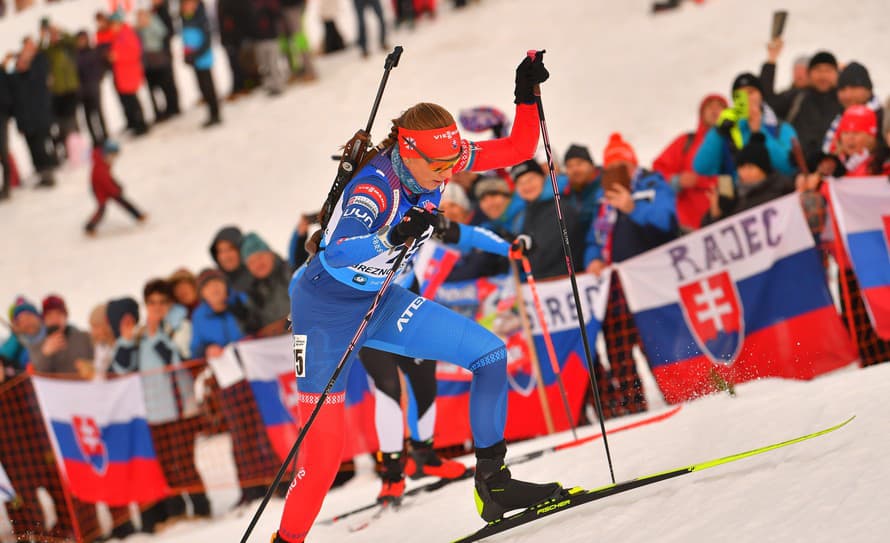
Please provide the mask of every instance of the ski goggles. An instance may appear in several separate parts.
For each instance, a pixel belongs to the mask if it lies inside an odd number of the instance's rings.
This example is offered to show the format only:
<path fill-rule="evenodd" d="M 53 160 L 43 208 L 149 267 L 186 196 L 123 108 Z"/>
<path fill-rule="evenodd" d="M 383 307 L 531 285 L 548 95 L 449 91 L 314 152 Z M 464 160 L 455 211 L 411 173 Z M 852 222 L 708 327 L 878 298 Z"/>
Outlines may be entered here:
<path fill-rule="evenodd" d="M 459 153 L 452 158 L 446 159 L 434 159 L 429 156 L 418 148 L 410 138 L 402 136 L 401 139 L 404 144 L 412 151 L 416 154 L 416 157 L 422 158 L 428 165 L 431 170 L 436 173 L 445 173 L 452 170 L 460 157 Z"/>

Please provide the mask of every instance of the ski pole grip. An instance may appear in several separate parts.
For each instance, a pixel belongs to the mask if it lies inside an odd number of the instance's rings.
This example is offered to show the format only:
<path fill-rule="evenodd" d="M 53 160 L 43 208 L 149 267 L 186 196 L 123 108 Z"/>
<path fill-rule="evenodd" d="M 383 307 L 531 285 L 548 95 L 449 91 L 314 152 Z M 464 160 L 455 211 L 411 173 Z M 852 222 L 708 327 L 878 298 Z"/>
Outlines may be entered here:
<path fill-rule="evenodd" d="M 534 61 L 540 55 L 542 57 L 546 50 L 536 50 L 532 49 L 527 51 L 527 55 L 530 60 Z M 533 88 L 533 94 L 538 97 L 542 96 L 541 95 L 540 85 L 536 84 Z"/>
<path fill-rule="evenodd" d="M 392 52 L 387 55 L 385 62 L 385 69 L 388 70 L 397 67 L 403 50 L 403 46 L 395 46 Z"/>

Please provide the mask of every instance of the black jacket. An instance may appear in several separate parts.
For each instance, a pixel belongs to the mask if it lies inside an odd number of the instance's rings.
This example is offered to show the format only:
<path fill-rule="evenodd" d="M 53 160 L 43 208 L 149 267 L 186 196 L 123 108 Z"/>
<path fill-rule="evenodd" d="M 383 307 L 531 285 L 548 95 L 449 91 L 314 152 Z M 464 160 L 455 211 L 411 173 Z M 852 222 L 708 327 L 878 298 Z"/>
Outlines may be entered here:
<path fill-rule="evenodd" d="M 774 94 L 774 80 L 775 64 L 765 64 L 761 71 L 765 102 L 770 105 L 778 116 L 791 124 L 797 132 L 802 149 L 808 163 L 812 166 L 820 152 L 825 135 L 835 117 L 841 114 L 843 109 L 837 97 L 836 88 L 822 94 L 812 88 L 787 91 L 780 94 Z"/>
<path fill-rule="evenodd" d="M 792 178 L 776 173 L 771 173 L 758 185 L 752 188 L 743 194 L 738 188 L 734 197 L 730 198 L 720 195 L 719 200 L 719 205 L 722 215 L 718 218 L 712 218 L 710 211 L 703 217 L 702 226 L 705 226 L 724 218 L 739 213 L 768 202 L 795 191 L 795 184 Z"/>
<path fill-rule="evenodd" d="M 0 67 L 0 119 L 5 120 L 12 116 L 13 112 L 13 98 L 12 77 Z M 0 129 L 5 129 L 5 125 L 0 127 Z"/>
<path fill-rule="evenodd" d="M 218 0 L 217 7 L 218 26 L 221 44 L 227 47 L 240 47 L 243 41 L 252 37 L 254 12 L 250 0 Z"/>
<path fill-rule="evenodd" d="M 279 0 L 253 0 L 254 15 L 253 24 L 253 38 L 262 41 L 278 39 L 282 23 L 281 5 Z"/>
<path fill-rule="evenodd" d="M 250 284 L 246 292 L 248 299 L 248 315 L 245 327 L 247 333 L 251 334 L 270 324 L 287 317 L 290 312 L 290 302 L 288 290 L 291 274 L 288 266 L 281 258 L 276 255 L 274 268 L 270 275 L 263 280 L 250 276 Z"/>
<path fill-rule="evenodd" d="M 171 41 L 175 33 L 175 29 L 172 16 L 170 12 L 169 3 L 165 0 L 152 8 L 152 12 L 158 16 L 167 30 L 167 34 L 164 40 L 164 49 L 166 53 L 171 54 Z"/>
<path fill-rule="evenodd" d="M 562 276 L 567 274 L 562 243 L 562 236 L 555 210 L 554 203 L 551 199 L 539 200 L 526 204 L 522 233 L 530 235 L 533 239 L 532 253 L 529 258 L 535 279 L 542 279 L 550 277 Z M 566 223 L 573 252 L 573 261 L 577 269 L 583 264 L 583 250 L 584 244 L 583 233 L 580 227 L 577 210 L 571 206 L 563 206 L 562 211 Z"/>
<path fill-rule="evenodd" d="M 80 89 L 80 96 L 88 98 L 98 99 L 100 95 L 100 88 L 101 82 L 105 74 L 109 67 L 108 63 L 102 51 L 96 48 L 89 48 L 78 49 L 76 59 L 79 79 L 81 84 Z"/>
<path fill-rule="evenodd" d="M 51 95 L 47 85 L 49 65 L 46 55 L 39 51 L 35 56 L 28 70 L 23 72 L 16 72 L 13 76 L 13 112 L 19 131 L 24 134 L 37 134 L 48 131 L 52 122 L 51 109 Z"/>

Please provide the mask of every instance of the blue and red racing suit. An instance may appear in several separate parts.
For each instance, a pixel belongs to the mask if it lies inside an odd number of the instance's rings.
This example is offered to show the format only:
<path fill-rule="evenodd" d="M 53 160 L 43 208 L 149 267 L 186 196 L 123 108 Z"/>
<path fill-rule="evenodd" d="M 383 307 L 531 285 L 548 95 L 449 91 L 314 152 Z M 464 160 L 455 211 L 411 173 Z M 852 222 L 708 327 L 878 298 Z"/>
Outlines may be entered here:
<path fill-rule="evenodd" d="M 397 147 L 387 149 L 362 168 L 345 188 L 326 229 L 320 251 L 290 288 L 295 351 L 299 349 L 298 384 L 301 423 L 305 423 L 402 247 L 393 247 L 388 238 L 389 228 L 396 226 L 410 207 L 418 206 L 434 212 L 438 207 L 442 192 L 410 193 L 392 165 L 399 160 Z M 300 448 L 297 469 L 286 502 L 278 535 L 289 541 L 303 542 L 341 463 L 344 440 L 345 382 L 359 347 L 365 346 L 414 358 L 450 361 L 473 372 L 470 399 L 471 427 L 476 447 L 488 447 L 502 441 L 506 415 L 506 351 L 503 341 L 482 326 L 396 284 L 390 284 L 356 348 Z M 538 140 L 538 117 L 535 105 L 519 104 L 510 137 L 476 143 L 461 139 L 460 157 L 452 172 L 467 170 L 481 171 L 510 166 L 533 157 Z M 461 225 L 461 246 L 475 246 L 496 252 L 506 250 L 484 231 Z M 408 253 L 402 264 L 407 267 L 422 244 L 433 234 L 430 226 Z"/>

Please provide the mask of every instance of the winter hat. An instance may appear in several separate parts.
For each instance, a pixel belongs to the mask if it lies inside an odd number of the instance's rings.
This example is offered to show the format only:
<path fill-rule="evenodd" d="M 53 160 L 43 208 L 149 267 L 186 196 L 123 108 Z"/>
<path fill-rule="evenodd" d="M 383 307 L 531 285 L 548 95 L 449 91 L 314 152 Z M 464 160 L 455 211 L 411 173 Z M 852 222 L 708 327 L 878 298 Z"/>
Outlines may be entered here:
<path fill-rule="evenodd" d="M 838 64 L 836 58 L 832 53 L 825 51 L 821 51 L 813 55 L 810 60 L 808 66 L 808 70 L 812 70 L 816 66 L 820 64 L 828 64 L 832 66 L 836 69 L 838 68 Z"/>
<path fill-rule="evenodd" d="M 180 268 L 173 273 L 167 280 L 169 282 L 171 289 L 175 289 L 178 283 L 185 281 L 195 284 L 195 278 L 194 274 L 187 269 L 183 268 Z"/>
<path fill-rule="evenodd" d="M 840 72 L 837 85 L 838 89 L 849 87 L 864 87 L 870 90 L 873 90 L 872 83 L 868 70 L 860 63 L 852 61 Z"/>
<path fill-rule="evenodd" d="M 480 200 L 488 195 L 495 194 L 500 194 L 509 197 L 513 194 L 508 184 L 505 180 L 499 177 L 487 177 L 479 180 L 475 185 L 474 190 L 477 200 Z"/>
<path fill-rule="evenodd" d="M 874 137 L 877 133 L 877 120 L 875 112 L 866 106 L 862 105 L 854 105 L 846 109 L 841 118 L 837 131 L 838 135 L 847 132 L 865 132 Z"/>
<path fill-rule="evenodd" d="M 620 133 L 612 133 L 603 153 L 603 163 L 604 167 L 608 167 L 614 163 L 623 161 L 631 163 L 634 167 L 638 165 L 638 161 L 634 149 L 622 137 Z"/>
<path fill-rule="evenodd" d="M 20 295 L 16 297 L 14 302 L 9 309 L 9 317 L 10 321 L 14 321 L 18 315 L 25 312 L 29 312 L 37 316 L 41 316 L 36 306 L 24 297 Z"/>
<path fill-rule="evenodd" d="M 516 165 L 511 169 L 510 174 L 515 183 L 523 175 L 530 172 L 534 172 L 539 174 L 544 175 L 543 170 L 539 163 L 533 159 L 530 159 Z"/>
<path fill-rule="evenodd" d="M 113 140 L 105 140 L 105 141 L 102 145 L 102 151 L 104 155 L 117 154 L 120 152 L 120 147 L 118 143 Z"/>
<path fill-rule="evenodd" d="M 453 182 L 446 184 L 441 199 L 442 202 L 449 201 L 466 210 L 472 209 L 471 208 L 470 202 L 465 190 L 459 185 Z"/>
<path fill-rule="evenodd" d="M 240 251 L 242 260 L 245 261 L 252 255 L 258 252 L 269 251 L 270 249 L 266 243 L 259 235 L 254 232 L 250 232 L 243 237 L 240 247 Z"/>
<path fill-rule="evenodd" d="M 220 270 L 213 268 L 206 268 L 199 273 L 197 280 L 197 285 L 199 292 L 208 282 L 215 280 L 219 280 L 226 284 L 226 279 L 224 275 Z"/>
<path fill-rule="evenodd" d="M 109 301 L 106 308 L 106 316 L 115 338 L 119 338 L 121 333 L 120 328 L 120 324 L 125 315 L 131 315 L 138 323 L 139 317 L 139 307 L 137 302 L 132 298 L 128 297 Z"/>
<path fill-rule="evenodd" d="M 214 261 L 217 261 L 217 244 L 221 241 L 226 241 L 232 244 L 235 248 L 240 250 L 240 247 L 243 237 L 241 229 L 234 225 L 221 228 L 216 234 L 210 247 L 210 253 Z"/>
<path fill-rule="evenodd" d="M 810 55 L 800 55 L 793 60 L 793 66 L 808 66 L 811 59 Z"/>
<path fill-rule="evenodd" d="M 757 89 L 762 95 L 763 91 L 761 82 L 759 78 L 750 72 L 745 72 L 738 75 L 733 82 L 732 87 L 732 92 L 744 87 L 752 87 Z"/>
<path fill-rule="evenodd" d="M 566 152 L 564 159 L 564 162 L 566 162 L 570 159 L 575 158 L 579 158 L 587 161 L 594 165 L 595 163 L 590 153 L 588 147 L 576 144 L 572 144 Z"/>
<path fill-rule="evenodd" d="M 121 23 L 125 21 L 125 13 L 122 9 L 118 9 L 112 13 L 108 18 L 109 21 L 114 22 L 121 22 Z"/>
<path fill-rule="evenodd" d="M 765 136 L 761 133 L 754 133 L 747 144 L 740 150 L 736 158 L 737 168 L 747 164 L 752 164 L 757 166 L 767 174 L 771 173 L 773 170 L 770 157 L 766 147 Z"/>
<path fill-rule="evenodd" d="M 42 304 L 42 313 L 45 315 L 48 311 L 57 310 L 62 311 L 66 316 L 68 313 L 67 308 L 64 300 L 60 296 L 52 294 L 54 295 L 49 295 L 43 299 Z"/>

